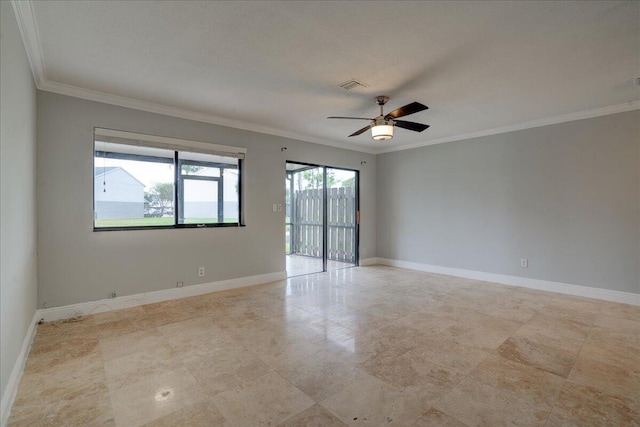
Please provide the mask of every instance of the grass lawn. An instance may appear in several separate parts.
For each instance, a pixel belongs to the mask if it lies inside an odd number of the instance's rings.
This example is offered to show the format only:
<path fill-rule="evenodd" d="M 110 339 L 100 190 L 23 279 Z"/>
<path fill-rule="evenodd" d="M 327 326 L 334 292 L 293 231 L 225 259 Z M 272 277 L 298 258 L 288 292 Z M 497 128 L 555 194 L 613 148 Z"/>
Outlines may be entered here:
<path fill-rule="evenodd" d="M 149 217 L 147 218 L 113 219 L 95 220 L 95 228 L 106 227 L 133 227 L 156 226 L 169 226 L 174 224 L 174 217 Z M 217 218 L 190 218 L 185 220 L 185 224 L 217 223 Z M 225 218 L 224 223 L 236 223 L 238 222 L 237 218 Z"/>

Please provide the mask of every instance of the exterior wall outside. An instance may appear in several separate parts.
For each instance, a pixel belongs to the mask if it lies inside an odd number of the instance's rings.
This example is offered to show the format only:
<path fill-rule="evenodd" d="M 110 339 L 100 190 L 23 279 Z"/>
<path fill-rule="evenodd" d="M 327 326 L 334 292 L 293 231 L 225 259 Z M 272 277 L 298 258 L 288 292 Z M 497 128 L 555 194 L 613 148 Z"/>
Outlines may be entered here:
<path fill-rule="evenodd" d="M 94 181 L 95 219 L 111 219 L 144 218 L 144 185 L 120 168 L 100 175 L 96 176 Z"/>
<path fill-rule="evenodd" d="M 1 243 L 0 252 L 0 398 L 5 405 L 9 398 L 7 387 L 36 310 L 38 282 L 36 263 L 36 91 L 18 27 L 10 3 L 3 0 L 0 4 L 0 99 L 0 228 Z M 1 413 L 3 421 L 7 414 Z"/>
<path fill-rule="evenodd" d="M 96 219 L 100 220 L 107 219 L 125 219 L 144 218 L 144 202 L 128 202 L 96 201 L 95 206 L 95 211 Z"/>
<path fill-rule="evenodd" d="M 96 176 L 94 184 L 94 193 L 96 201 L 138 202 L 144 202 L 144 185 L 127 173 L 121 169 L 117 169 L 107 173 L 106 175 L 100 175 Z"/>
<path fill-rule="evenodd" d="M 379 155 L 377 159 L 377 256 L 381 258 L 579 285 L 640 294 L 640 110 L 629 112 Z M 528 259 L 528 268 L 520 268 L 520 258 Z"/>

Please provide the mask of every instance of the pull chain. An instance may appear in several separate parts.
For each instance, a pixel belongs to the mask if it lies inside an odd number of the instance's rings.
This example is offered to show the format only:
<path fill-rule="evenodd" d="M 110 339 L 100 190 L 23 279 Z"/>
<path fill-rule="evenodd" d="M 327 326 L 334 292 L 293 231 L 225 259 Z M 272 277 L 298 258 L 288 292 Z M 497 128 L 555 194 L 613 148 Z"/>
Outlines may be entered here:
<path fill-rule="evenodd" d="M 106 153 L 104 145 L 103 146 L 103 192 L 107 193 L 106 192 Z"/>

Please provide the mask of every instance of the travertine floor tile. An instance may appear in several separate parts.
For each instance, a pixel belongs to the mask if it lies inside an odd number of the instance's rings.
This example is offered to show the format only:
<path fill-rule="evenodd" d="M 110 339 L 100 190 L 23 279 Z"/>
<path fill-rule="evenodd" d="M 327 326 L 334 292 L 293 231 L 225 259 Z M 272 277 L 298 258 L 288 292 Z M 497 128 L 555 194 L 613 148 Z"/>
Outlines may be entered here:
<path fill-rule="evenodd" d="M 629 407 L 640 413 L 640 364 L 634 368 L 622 367 L 609 363 L 605 360 L 599 361 L 581 355 L 578 359 L 569 377 L 570 381 L 587 385 L 593 387 L 621 400 Z"/>
<path fill-rule="evenodd" d="M 457 385 L 456 388 L 435 405 L 436 409 L 446 414 L 450 414 L 457 419 L 470 426 L 520 425 L 525 426 L 543 426 L 552 407 L 539 407 L 530 400 L 520 398 L 506 390 L 497 388 L 483 382 L 467 378 Z"/>
<path fill-rule="evenodd" d="M 330 343 L 341 344 L 345 346 L 352 346 L 354 336 L 354 332 L 330 320 L 322 320 L 320 321 L 300 325 L 300 332 L 304 337 L 305 340 L 317 344 L 326 344 Z"/>
<path fill-rule="evenodd" d="M 537 301 L 533 301 L 519 297 L 511 298 L 507 296 L 507 297 L 500 299 L 492 304 L 487 304 L 486 306 L 476 308 L 477 310 L 489 315 L 499 317 L 510 320 L 514 320 L 520 322 L 526 322 L 530 320 L 539 313 L 537 311 L 545 305 Z"/>
<path fill-rule="evenodd" d="M 105 375 L 100 356 L 96 353 L 88 356 L 74 358 L 55 365 L 49 370 L 26 371 L 23 375 L 15 402 L 15 406 L 55 403 L 64 400 L 74 400 L 80 397 L 96 393 L 102 393 L 107 390 Z"/>
<path fill-rule="evenodd" d="M 629 334 L 630 335 L 640 342 L 640 321 L 626 319 L 621 317 L 617 317 L 603 314 L 599 314 L 594 321 L 594 326 L 619 333 Z"/>
<path fill-rule="evenodd" d="M 68 401 L 59 401 L 46 418 L 46 425 L 53 426 L 116 426 L 108 392 L 105 391 L 101 394 L 96 394 L 84 396 Z"/>
<path fill-rule="evenodd" d="M 73 359 L 82 357 L 99 356 L 99 342 L 97 337 L 90 336 L 88 337 L 75 337 L 62 342 L 46 343 L 41 340 L 38 344 L 33 346 L 26 366 L 26 371 L 30 373 L 49 371 L 53 370 L 57 365 L 66 363 Z"/>
<path fill-rule="evenodd" d="M 463 379 L 465 375 L 431 362 L 424 358 L 424 354 L 409 351 L 400 357 L 390 356 L 380 356 L 369 360 L 361 364 L 362 369 L 371 375 L 407 393 L 415 396 L 423 402 L 431 404 L 439 399 L 454 388 L 456 384 Z"/>
<path fill-rule="evenodd" d="M 422 310 L 411 313 L 394 322 L 396 325 L 402 325 L 423 331 L 427 331 L 432 334 L 440 332 L 454 326 L 458 325 L 461 316 L 465 314 L 467 310 L 445 305 L 436 310 L 428 311 Z"/>
<path fill-rule="evenodd" d="M 238 426 L 274 425 L 284 421 L 296 414 L 314 405 L 314 401 L 277 374 L 272 372 L 265 375 L 250 383 L 220 393 L 213 397 L 213 401 L 230 424 Z"/>
<path fill-rule="evenodd" d="M 102 357 L 105 362 L 134 353 L 142 351 L 154 351 L 158 349 L 162 349 L 166 347 L 167 343 L 166 339 L 161 335 L 156 328 L 135 332 L 119 336 L 100 339 L 99 343 Z"/>
<path fill-rule="evenodd" d="M 225 420 L 224 417 L 210 399 L 206 399 L 199 402 L 185 406 L 171 413 L 144 425 L 146 427 L 201 427 L 224 426 L 228 425 Z"/>
<path fill-rule="evenodd" d="M 209 317 L 215 324 L 221 328 L 226 328 L 239 325 L 256 320 L 277 316 L 282 314 L 285 308 L 281 301 L 267 297 L 264 297 L 266 301 L 245 301 L 238 303 L 229 302 L 224 306 L 210 312 Z"/>
<path fill-rule="evenodd" d="M 38 328 L 9 420 L 9 426 L 117 426 L 284 425 L 289 426 L 388 425 L 492 426 L 497 425 L 640 425 L 640 307 L 401 269 L 373 266 L 298 277 L 290 280 L 92 315 L 77 322 L 42 324 Z"/>
<path fill-rule="evenodd" d="M 599 331 L 594 329 L 589 337 L 584 344 L 580 353 L 580 357 L 586 357 L 595 360 L 602 361 L 626 369 L 640 366 L 640 344 L 636 345 L 633 340 L 623 335 L 617 335 L 617 337 L 613 337 L 605 332 Z"/>
<path fill-rule="evenodd" d="M 591 327 L 582 323 L 569 319 L 560 319 L 538 315 L 523 325 L 513 333 L 512 337 L 524 337 L 541 344 L 544 344 L 556 348 L 560 348 L 568 351 L 569 353 L 576 354 L 580 351 L 591 330 Z"/>
<path fill-rule="evenodd" d="M 467 427 L 465 424 L 448 415 L 441 412 L 435 409 L 431 408 L 416 421 L 411 427 L 433 427 L 437 426 L 444 427 Z"/>
<path fill-rule="evenodd" d="M 165 325 L 158 328 L 161 334 L 169 344 L 177 357 L 185 363 L 191 362 L 190 361 L 226 348 L 242 348 L 236 342 L 211 321 L 208 319 L 200 317 Z"/>
<path fill-rule="evenodd" d="M 423 401 L 431 403 L 440 398 L 450 391 L 480 363 L 490 355 L 486 352 L 461 346 L 450 340 L 442 337 L 426 340 L 418 346 L 397 357 L 392 355 L 374 357 L 361 364 L 361 368 L 370 374 L 406 392 L 414 395 Z"/>
<path fill-rule="evenodd" d="M 107 391 L 103 389 L 102 393 L 93 393 L 70 400 L 61 400 L 55 403 L 47 405 L 19 406 L 13 406 L 8 426 L 15 427 L 23 426 L 27 427 L 52 426 L 115 426 L 110 399 Z"/>
<path fill-rule="evenodd" d="M 70 340 L 74 338 L 87 339 L 97 338 L 97 334 L 95 330 L 95 325 L 89 319 L 86 319 L 75 322 L 55 322 L 45 323 L 38 326 L 38 332 L 31 347 L 36 349 L 41 345 L 50 346 Z"/>
<path fill-rule="evenodd" d="M 420 342 L 418 346 L 411 351 L 411 353 L 421 353 L 423 358 L 428 359 L 431 363 L 436 363 L 458 373 L 466 375 L 474 369 L 477 365 L 488 357 L 490 354 L 482 350 L 461 346 L 445 334 L 438 334 L 434 336 L 425 337 Z"/>
<path fill-rule="evenodd" d="M 545 316 L 561 319 L 566 319 L 582 323 L 586 325 L 592 325 L 598 315 L 600 308 L 600 303 L 596 300 L 571 296 L 559 296 L 552 299 L 549 303 L 539 310 L 539 314 Z"/>
<path fill-rule="evenodd" d="M 575 362 L 578 352 L 570 352 L 564 349 L 556 347 L 532 340 L 526 337 L 510 337 L 497 349 L 496 353 L 507 359 L 550 372 L 566 378 L 569 374 Z"/>
<path fill-rule="evenodd" d="M 212 352 L 199 357 L 193 357 L 185 362 L 187 368 L 208 395 L 213 396 L 221 392 L 237 386 L 247 384 L 268 373 L 270 369 L 264 362 L 239 345 L 218 348 Z"/>
<path fill-rule="evenodd" d="M 355 337 L 354 352 L 355 359 L 358 363 L 362 363 L 368 360 L 379 357 L 398 356 L 417 346 L 421 343 L 422 335 L 418 330 L 395 323 L 390 323 L 380 328 L 372 331 Z"/>
<path fill-rule="evenodd" d="M 354 366 L 346 362 L 334 355 L 325 351 L 321 351 L 308 358 L 301 358 L 279 366 L 276 371 L 295 386 L 317 402 L 318 402 L 342 390 L 349 384 L 362 376 L 362 372 Z"/>
<path fill-rule="evenodd" d="M 582 426 L 635 426 L 640 425 L 640 413 L 628 407 L 623 401 L 600 390 L 589 386 L 566 381 L 559 397 L 548 420 L 547 425 L 551 427 Z"/>
<path fill-rule="evenodd" d="M 627 304 L 623 304 L 606 301 L 601 301 L 601 307 L 600 312 L 601 314 L 635 321 L 640 323 L 640 311 L 637 306 Z"/>
<path fill-rule="evenodd" d="M 102 325 L 123 320 L 127 320 L 135 322 L 143 320 L 146 315 L 146 313 L 141 306 L 133 307 L 124 309 L 94 314 L 86 318 L 95 325 Z"/>
<path fill-rule="evenodd" d="M 521 322 L 516 321 L 474 312 L 468 312 L 460 318 L 457 324 L 444 330 L 443 333 L 449 336 L 459 344 L 468 347 L 476 348 L 486 351 L 492 351 L 499 347 L 509 336 L 522 326 Z"/>
<path fill-rule="evenodd" d="M 346 388 L 321 402 L 321 405 L 348 425 L 410 425 L 428 409 L 429 405 L 410 394 L 401 391 L 374 377 L 367 375 L 352 383 Z"/>
<path fill-rule="evenodd" d="M 199 316 L 200 312 L 186 302 L 179 300 L 175 300 L 171 301 L 168 301 L 141 306 L 147 315 L 140 321 L 143 329 L 165 325 L 190 319 Z"/>
<path fill-rule="evenodd" d="M 52 411 L 56 404 L 44 404 L 22 405 L 14 404 L 8 422 L 8 426 L 13 427 L 36 427 L 45 426 L 46 424 L 47 415 L 52 412 Z"/>
<path fill-rule="evenodd" d="M 174 371 L 168 371 L 111 391 L 111 399 L 113 411 L 117 426 L 140 426 L 169 414 L 186 406 L 199 402 L 205 398 L 204 392 L 185 367 Z"/>
<path fill-rule="evenodd" d="M 140 351 L 103 362 L 107 384 L 109 389 L 113 391 L 121 387 L 135 383 L 163 373 L 167 371 L 177 370 L 184 366 L 182 362 L 177 358 L 175 353 L 168 344 L 166 345 L 159 345 L 151 349 Z"/>
<path fill-rule="evenodd" d="M 532 402 L 536 407 L 551 408 L 559 393 L 564 382 L 564 378 L 548 372 L 513 362 L 497 355 L 490 355 L 471 372 L 470 379 L 476 380 L 492 386 L 501 391 L 504 390 L 515 397 Z"/>
<path fill-rule="evenodd" d="M 342 427 L 347 425 L 341 421 L 336 417 L 327 411 L 321 405 L 315 405 L 290 418 L 277 426 L 282 427 Z"/>
<path fill-rule="evenodd" d="M 359 310 L 333 317 L 332 321 L 339 325 L 351 330 L 352 331 L 359 334 L 363 334 L 382 327 L 389 322 L 387 318 L 378 314 L 369 312 L 365 310 Z"/>
<path fill-rule="evenodd" d="M 326 320 L 323 318 L 313 314 L 301 308 L 296 307 L 288 303 L 285 308 L 278 315 L 270 317 L 269 318 L 270 323 L 283 325 L 286 324 L 292 325 L 301 324 L 309 324 Z"/>

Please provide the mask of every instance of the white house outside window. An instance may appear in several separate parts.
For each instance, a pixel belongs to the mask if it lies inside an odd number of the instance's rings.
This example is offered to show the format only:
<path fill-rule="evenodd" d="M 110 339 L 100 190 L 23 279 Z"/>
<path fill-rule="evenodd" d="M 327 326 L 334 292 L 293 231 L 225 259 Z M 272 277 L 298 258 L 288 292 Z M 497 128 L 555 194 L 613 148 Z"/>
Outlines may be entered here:
<path fill-rule="evenodd" d="M 240 148 L 193 142 L 96 128 L 94 140 L 94 230 L 112 230 L 154 228 L 176 228 L 226 226 L 238 226 L 242 224 L 242 162 L 245 150 Z"/>

